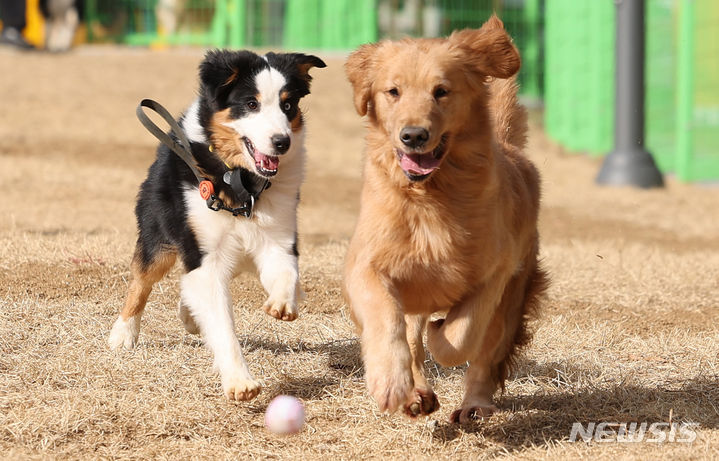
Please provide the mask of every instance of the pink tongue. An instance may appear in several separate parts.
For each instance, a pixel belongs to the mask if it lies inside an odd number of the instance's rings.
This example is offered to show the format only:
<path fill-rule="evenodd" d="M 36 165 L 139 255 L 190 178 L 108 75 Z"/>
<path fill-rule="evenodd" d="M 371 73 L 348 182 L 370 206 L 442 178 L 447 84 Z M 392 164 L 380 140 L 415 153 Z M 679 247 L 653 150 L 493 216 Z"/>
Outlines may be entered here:
<path fill-rule="evenodd" d="M 278 169 L 279 161 L 279 157 L 270 156 L 257 152 L 256 159 L 256 164 L 268 170 L 274 170 Z"/>
<path fill-rule="evenodd" d="M 400 161 L 400 165 L 403 170 L 411 174 L 420 175 L 424 175 L 430 173 L 439 166 L 440 160 L 429 154 L 404 154 Z"/>

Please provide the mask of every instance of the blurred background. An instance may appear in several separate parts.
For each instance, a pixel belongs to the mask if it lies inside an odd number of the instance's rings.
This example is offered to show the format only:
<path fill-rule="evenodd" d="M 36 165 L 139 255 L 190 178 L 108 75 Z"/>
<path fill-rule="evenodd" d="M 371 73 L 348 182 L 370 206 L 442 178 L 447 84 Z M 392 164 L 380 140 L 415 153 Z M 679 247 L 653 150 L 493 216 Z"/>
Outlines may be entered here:
<path fill-rule="evenodd" d="M 520 81 L 524 99 L 529 105 L 544 109 L 541 114 L 546 133 L 569 151 L 597 156 L 609 153 L 613 142 L 614 79 L 614 38 L 615 6 L 613 0 L 187 0 L 4 0 L 0 5 L 27 1 L 27 22 L 22 35 L 36 48 L 68 49 L 71 45 L 109 43 L 158 49 L 181 46 L 278 48 L 346 52 L 367 41 L 408 36 L 442 36 L 460 28 L 480 26 L 493 11 L 497 12 L 520 49 L 523 59 Z M 719 27 L 719 3 L 714 0 L 646 0 L 646 143 L 660 169 L 685 181 L 709 181 L 719 179 L 719 41 L 715 37 Z M 51 44 L 53 20 L 46 4 L 73 4 L 79 20 L 68 45 Z"/>

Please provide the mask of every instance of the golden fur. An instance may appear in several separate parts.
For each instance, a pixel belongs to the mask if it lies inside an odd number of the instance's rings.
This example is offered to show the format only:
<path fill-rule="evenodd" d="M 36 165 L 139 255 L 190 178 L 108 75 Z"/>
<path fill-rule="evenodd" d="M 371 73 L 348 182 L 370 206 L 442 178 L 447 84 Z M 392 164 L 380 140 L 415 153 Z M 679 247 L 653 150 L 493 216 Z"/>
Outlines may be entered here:
<path fill-rule="evenodd" d="M 360 46 L 349 58 L 345 69 L 353 87 L 355 107 L 360 115 L 368 115 L 369 126 L 360 215 L 346 260 L 344 292 L 359 328 L 368 389 L 383 411 L 402 410 L 411 416 L 430 413 L 440 406 L 424 375 L 422 334 L 426 326 L 428 347 L 435 360 L 448 367 L 470 362 L 465 378 L 465 397 L 460 409 L 452 413 L 451 421 L 464 422 L 493 412 L 493 393 L 504 384 L 514 350 L 528 341 L 525 325 L 548 281 L 537 263 L 538 243 L 539 175 L 532 163 L 521 154 L 526 138 L 526 111 L 518 104 L 514 77 L 520 66 L 519 53 L 495 15 L 481 29 L 456 31 L 448 39 L 411 39 Z M 400 166 L 397 153 L 405 149 L 399 135 L 405 126 L 423 127 L 428 133 L 425 152 L 434 152 L 446 143 L 441 163 L 425 180 L 411 181 Z M 426 324 L 432 313 L 444 313 L 444 318 Z"/>

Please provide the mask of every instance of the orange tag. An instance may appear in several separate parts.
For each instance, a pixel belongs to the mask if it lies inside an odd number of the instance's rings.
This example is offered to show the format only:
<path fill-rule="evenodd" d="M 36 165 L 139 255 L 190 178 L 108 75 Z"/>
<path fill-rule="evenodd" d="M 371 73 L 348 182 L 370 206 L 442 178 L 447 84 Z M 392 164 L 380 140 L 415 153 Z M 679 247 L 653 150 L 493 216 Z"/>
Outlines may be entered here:
<path fill-rule="evenodd" d="M 204 200 L 208 200 L 214 193 L 214 189 L 213 184 L 209 181 L 205 180 L 200 182 L 199 187 L 200 194 L 201 196 Z"/>

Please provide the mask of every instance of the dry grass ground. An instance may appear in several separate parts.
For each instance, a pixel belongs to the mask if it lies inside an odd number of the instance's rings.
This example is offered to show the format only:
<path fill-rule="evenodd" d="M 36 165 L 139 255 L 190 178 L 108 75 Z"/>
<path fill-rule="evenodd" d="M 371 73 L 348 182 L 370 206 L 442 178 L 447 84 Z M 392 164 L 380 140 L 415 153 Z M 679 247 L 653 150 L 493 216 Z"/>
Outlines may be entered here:
<path fill-rule="evenodd" d="M 285 458 L 302 459 L 409 458 L 636 459 L 663 458 L 686 459 L 719 457 L 719 188 L 682 185 L 670 180 L 667 189 L 651 191 L 600 188 L 592 184 L 598 161 L 564 154 L 545 139 L 535 123 L 528 153 L 543 172 L 542 253 L 553 280 L 532 344 L 524 354 L 500 401 L 503 412 L 473 427 L 455 427 L 444 422 L 461 397 L 462 369 L 446 369 L 427 363 L 443 408 L 430 419 L 417 421 L 379 414 L 365 392 L 356 338 L 339 290 L 342 260 L 355 219 L 361 170 L 362 122 L 354 113 L 339 58 L 327 58 L 329 68 L 315 71 L 314 93 L 307 101 L 309 166 L 301 208 L 301 270 L 308 297 L 296 323 L 277 322 L 261 312 L 262 291 L 254 276 L 240 276 L 233 285 L 238 332 L 253 372 L 264 380 L 266 390 L 250 404 L 225 402 L 207 350 L 197 338 L 186 334 L 174 315 L 178 292 L 177 271 L 152 293 L 137 350 L 112 353 L 104 343 L 125 293 L 135 230 L 133 211 L 135 193 L 153 156 L 154 142 L 135 119 L 134 107 L 142 97 L 154 97 L 177 114 L 194 95 L 200 50 L 157 52 L 112 48 L 86 48 L 67 55 L 19 54 L 0 49 L 0 372 L 0 458 Z M 667 422 L 671 420 L 697 423 L 694 443 L 572 443 L 568 441 L 572 422 Z M 305 400 L 308 423 L 301 434 L 285 438 L 270 435 L 263 427 L 263 413 L 270 398 L 284 392 Z"/>

